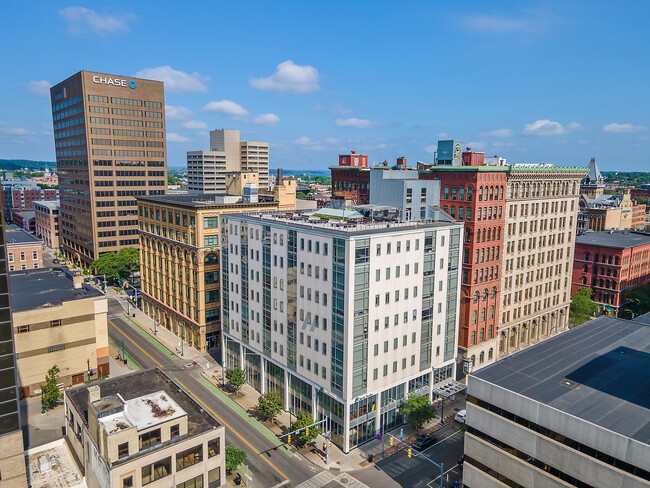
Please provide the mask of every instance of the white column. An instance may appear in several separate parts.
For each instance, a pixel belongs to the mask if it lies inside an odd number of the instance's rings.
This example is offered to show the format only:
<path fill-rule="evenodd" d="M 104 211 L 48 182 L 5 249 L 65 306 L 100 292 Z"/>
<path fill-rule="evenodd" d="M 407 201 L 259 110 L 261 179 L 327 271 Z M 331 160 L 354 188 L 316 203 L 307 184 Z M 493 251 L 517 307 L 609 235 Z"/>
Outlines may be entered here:
<path fill-rule="evenodd" d="M 260 354 L 260 390 L 262 395 L 265 394 L 265 374 L 264 359 L 263 355 Z"/>

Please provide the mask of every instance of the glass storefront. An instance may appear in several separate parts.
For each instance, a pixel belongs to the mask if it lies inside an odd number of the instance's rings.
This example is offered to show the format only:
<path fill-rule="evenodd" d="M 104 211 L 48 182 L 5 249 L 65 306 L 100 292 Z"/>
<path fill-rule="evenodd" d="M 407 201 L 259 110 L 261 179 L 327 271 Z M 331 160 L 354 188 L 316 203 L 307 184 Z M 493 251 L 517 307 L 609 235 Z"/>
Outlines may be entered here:
<path fill-rule="evenodd" d="M 259 392 L 261 392 L 261 356 L 244 348 L 244 367 L 246 375 L 246 382 Z"/>
<path fill-rule="evenodd" d="M 312 411 L 312 389 L 311 385 L 303 381 L 291 374 L 289 374 L 289 405 L 293 410 L 294 415 L 301 410 L 311 413 Z"/>
<path fill-rule="evenodd" d="M 265 360 L 265 390 L 267 393 L 273 391 L 278 392 L 284 400 L 284 372 L 283 368 L 268 360 Z"/>
<path fill-rule="evenodd" d="M 232 340 L 225 339 L 226 364 L 225 365 L 226 369 L 232 369 L 240 367 L 240 344 Z"/>

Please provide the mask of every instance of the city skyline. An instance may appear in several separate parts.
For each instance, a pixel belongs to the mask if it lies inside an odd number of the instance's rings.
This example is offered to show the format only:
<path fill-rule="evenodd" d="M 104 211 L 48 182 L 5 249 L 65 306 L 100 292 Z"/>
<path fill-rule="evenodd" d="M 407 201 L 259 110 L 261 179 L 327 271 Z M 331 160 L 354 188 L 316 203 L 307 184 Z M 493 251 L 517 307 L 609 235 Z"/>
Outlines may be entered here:
<path fill-rule="evenodd" d="M 462 7 L 417 2 L 404 6 L 337 3 L 326 6 L 289 3 L 279 6 L 260 3 L 230 5 L 202 4 L 194 10 L 170 13 L 170 8 L 144 1 L 134 5 L 119 1 L 103 7 L 38 3 L 8 6 L 2 33 L 6 45 L 20 38 L 19 48 L 5 53 L 5 65 L 0 82 L 6 96 L 0 102 L 0 158 L 55 161 L 51 113 L 47 98 L 50 86 L 80 69 L 164 81 L 170 167 L 185 167 L 185 152 L 205 148 L 209 130 L 224 128 L 241 130 L 242 139 L 270 141 L 271 167 L 318 171 L 336 163 L 337 154 L 356 150 L 368 155 L 370 164 L 406 155 L 408 164 L 431 161 L 438 138 L 458 138 L 475 150 L 506 157 L 509 162 L 542 162 L 585 166 L 593 155 L 604 171 L 648 169 L 650 132 L 644 108 L 650 100 L 642 84 L 650 68 L 639 62 L 650 43 L 643 24 L 650 6 L 632 1 L 615 7 L 604 2 L 560 4 L 549 2 L 466 4 Z M 623 75 L 634 66 L 634 76 Z"/>

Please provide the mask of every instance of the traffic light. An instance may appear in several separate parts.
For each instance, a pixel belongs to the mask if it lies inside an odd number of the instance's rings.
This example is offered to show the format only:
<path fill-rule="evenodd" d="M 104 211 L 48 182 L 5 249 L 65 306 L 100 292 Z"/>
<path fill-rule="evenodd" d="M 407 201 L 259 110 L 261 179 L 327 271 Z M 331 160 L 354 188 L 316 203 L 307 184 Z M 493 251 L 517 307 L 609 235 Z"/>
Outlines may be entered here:
<path fill-rule="evenodd" d="M 411 449 L 409 448 L 407 452 L 408 457 L 411 458 Z"/>
<path fill-rule="evenodd" d="M 291 443 L 291 434 L 288 435 L 288 441 L 286 442 Z"/>
<path fill-rule="evenodd" d="M 393 438 L 391 437 L 389 437 L 389 442 L 390 446 L 393 446 Z"/>
<path fill-rule="evenodd" d="M 309 429 L 308 426 L 305 430 L 306 435 L 309 435 Z"/>

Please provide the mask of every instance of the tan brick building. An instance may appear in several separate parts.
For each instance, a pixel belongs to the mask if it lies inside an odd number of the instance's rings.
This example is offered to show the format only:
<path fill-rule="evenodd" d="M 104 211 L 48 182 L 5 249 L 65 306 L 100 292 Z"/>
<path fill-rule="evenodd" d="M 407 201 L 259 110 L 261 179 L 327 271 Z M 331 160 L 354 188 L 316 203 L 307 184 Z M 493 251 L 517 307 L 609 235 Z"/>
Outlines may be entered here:
<path fill-rule="evenodd" d="M 496 342 L 498 359 L 567 330 L 571 291 L 571 285 L 580 182 L 587 172 L 587 168 L 573 167 L 560 167 L 542 164 L 510 165 L 508 173 L 504 219 L 503 259 L 501 279 L 501 296 L 500 317 Z"/>
<path fill-rule="evenodd" d="M 107 320 L 107 301 L 105 296 L 95 289 L 83 284 L 81 276 L 73 276 L 70 271 L 55 268 L 35 271 L 11 273 L 10 279 L 18 381 L 22 396 L 28 397 L 38 393 L 48 371 L 54 364 L 60 368 L 59 379 L 63 386 L 79 384 L 92 379 L 103 378 L 109 376 L 109 362 Z"/>
<path fill-rule="evenodd" d="M 223 213 L 235 213 L 255 211 L 271 211 L 295 208 L 295 179 L 286 179 L 276 186 L 274 193 L 268 192 L 259 194 L 257 202 L 245 201 L 241 195 L 217 195 L 211 194 L 138 197 L 140 236 L 141 284 L 142 308 L 145 313 L 162 326 L 170 330 L 182 340 L 202 351 L 220 346 L 221 327 L 220 282 L 219 216 Z M 244 185 L 235 181 L 230 181 L 231 189 L 243 189 Z"/>
<path fill-rule="evenodd" d="M 82 466 L 88 488 L 137 488 L 147 485 L 154 487 L 218 487 L 225 484 L 225 427 L 159 369 L 138 372 L 94 385 L 70 389 L 65 392 L 66 440 Z"/>
<path fill-rule="evenodd" d="M 7 233 L 7 258 L 9 271 L 38 269 L 43 267 L 42 250 L 43 241 L 22 229 L 17 231 L 12 231 Z"/>
<path fill-rule="evenodd" d="M 61 206 L 60 211 L 61 243 L 63 250 L 71 259 L 89 264 L 103 253 L 138 244 L 136 195 L 166 195 L 167 183 L 164 99 L 163 82 L 81 71 L 50 88 Z"/>
<path fill-rule="evenodd" d="M 36 235 L 43 240 L 44 244 L 51 249 L 59 249 L 59 216 L 60 206 L 59 201 L 35 201 L 34 206 L 36 225 Z"/>

